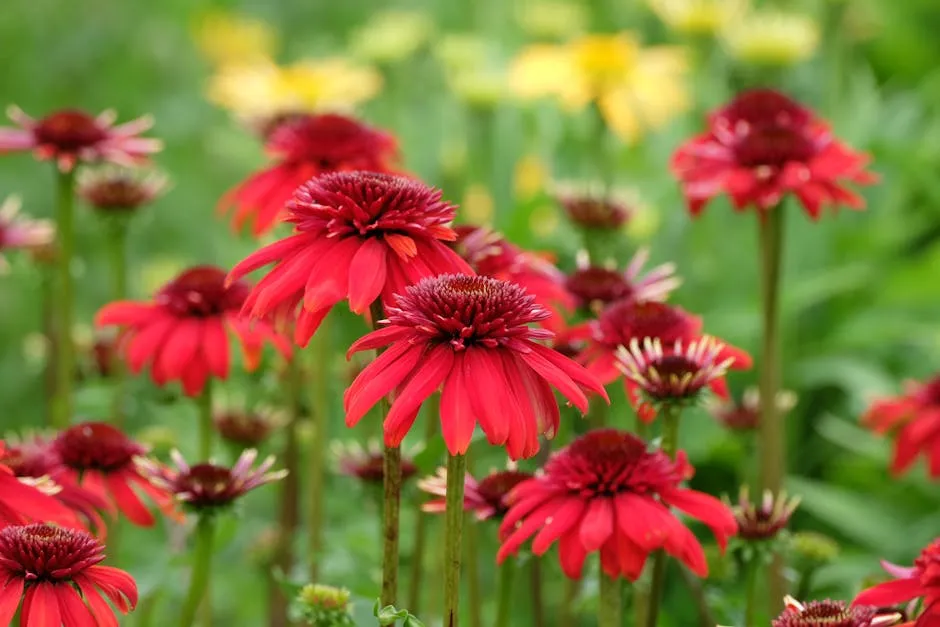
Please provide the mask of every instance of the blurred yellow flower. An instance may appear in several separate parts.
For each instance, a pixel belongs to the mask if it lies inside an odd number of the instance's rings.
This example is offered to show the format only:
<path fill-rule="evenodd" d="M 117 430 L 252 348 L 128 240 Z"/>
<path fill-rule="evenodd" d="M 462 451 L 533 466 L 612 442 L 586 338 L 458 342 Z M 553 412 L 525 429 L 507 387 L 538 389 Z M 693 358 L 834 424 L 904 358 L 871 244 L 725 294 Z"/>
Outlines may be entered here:
<path fill-rule="evenodd" d="M 375 14 L 369 21 L 353 32 L 350 42 L 350 48 L 353 55 L 364 60 L 382 64 L 400 61 L 411 56 L 427 43 L 434 29 L 434 24 L 426 13 L 415 11 L 392 10 Z"/>
<path fill-rule="evenodd" d="M 276 50 L 278 38 L 273 28 L 261 20 L 223 12 L 213 12 L 202 17 L 196 25 L 194 34 L 197 45 L 205 57 L 212 63 L 218 66 L 251 63 L 272 57 Z"/>
<path fill-rule="evenodd" d="M 288 66 L 280 66 L 270 61 L 223 68 L 212 77 L 208 90 L 208 99 L 244 119 L 268 119 L 287 113 L 346 110 L 375 96 L 381 88 L 381 75 L 373 68 L 355 64 L 343 58 L 301 60 Z"/>
<path fill-rule="evenodd" d="M 796 13 L 786 13 L 768 10 L 752 12 L 727 27 L 722 35 L 722 41 L 731 56 L 742 62 L 756 65 L 785 67 L 798 63 L 812 56 L 818 47 L 820 33 L 818 24 L 809 16 Z"/>
<path fill-rule="evenodd" d="M 533 154 L 528 154 L 521 157 L 515 164 L 513 181 L 514 185 L 514 193 L 517 199 L 526 200 L 545 192 L 550 176 L 549 167 L 540 156 Z"/>
<path fill-rule="evenodd" d="M 472 184 L 467 187 L 464 196 L 463 201 L 460 206 L 462 216 L 470 223 L 476 225 L 486 225 L 491 224 L 494 216 L 494 204 L 492 196 L 486 186 L 481 184 Z"/>
<path fill-rule="evenodd" d="M 688 67 L 684 49 L 669 46 L 641 47 L 635 37 L 627 32 L 614 35 L 588 35 L 563 45 L 534 45 L 523 51 L 514 61 L 510 70 L 509 81 L 513 92 L 522 99 L 554 97 L 568 110 L 576 111 L 592 103 L 596 104 L 609 127 L 625 141 L 633 141 L 645 131 L 660 127 L 687 108 L 689 101 L 684 79 Z"/>
<path fill-rule="evenodd" d="M 649 7 L 669 28 L 686 35 L 714 35 L 743 14 L 749 4 L 748 0 L 647 0 Z"/>
<path fill-rule="evenodd" d="M 442 65 L 447 73 L 471 70 L 475 70 L 484 65 L 489 58 L 490 46 L 487 41 L 473 34 L 459 33 L 443 36 L 434 48 L 435 55 Z"/>
<path fill-rule="evenodd" d="M 516 5 L 516 18 L 519 25 L 531 37 L 539 39 L 556 40 L 565 39 L 573 35 L 583 32 L 586 28 L 589 16 L 586 4 L 564 0 L 524 0 Z"/>
<path fill-rule="evenodd" d="M 507 89 L 505 76 L 498 72 L 483 70 L 465 70 L 449 74 L 447 80 L 451 88 L 458 97 L 471 106 L 483 108 L 496 106 L 506 95 Z"/>

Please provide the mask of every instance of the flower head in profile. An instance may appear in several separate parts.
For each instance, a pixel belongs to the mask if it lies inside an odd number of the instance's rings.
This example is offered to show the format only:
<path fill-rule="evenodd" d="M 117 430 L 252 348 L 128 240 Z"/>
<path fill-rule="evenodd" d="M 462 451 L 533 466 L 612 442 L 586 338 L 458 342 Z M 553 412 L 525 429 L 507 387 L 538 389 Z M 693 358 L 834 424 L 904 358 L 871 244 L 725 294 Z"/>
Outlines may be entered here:
<path fill-rule="evenodd" d="M 236 265 L 229 274 L 229 283 L 259 268 L 274 263 L 273 269 L 254 287 L 243 308 L 252 318 L 264 318 L 275 313 L 292 313 L 302 303 L 295 325 L 294 340 L 305 346 L 327 313 L 339 302 L 346 299 L 353 313 L 364 314 L 379 297 L 385 305 L 394 304 L 393 296 L 424 277 L 450 272 L 472 273 L 471 268 L 443 242 L 456 240 L 456 233 L 449 227 L 457 209 L 443 200 L 440 191 L 407 177 L 371 172 L 335 172 L 312 179 L 298 189 L 289 205 L 286 221 L 295 225 L 295 234 L 260 249 Z"/>
<path fill-rule="evenodd" d="M 0 272 L 6 268 L 7 263 L 3 255 L 4 251 L 17 249 L 38 251 L 47 247 L 53 243 L 55 236 L 54 226 L 48 220 L 31 220 L 19 213 L 21 203 L 18 197 L 10 196 L 0 203 Z"/>
<path fill-rule="evenodd" d="M 348 354 L 388 346 L 386 350 L 361 373 L 343 395 L 347 426 L 353 426 L 383 397 L 398 390 L 384 424 L 385 444 L 397 447 L 411 427 L 423 402 L 441 387 L 441 429 L 450 454 L 466 453 L 478 422 L 490 443 L 506 447 L 511 459 L 533 456 L 539 449 L 538 435 L 554 435 L 559 422 L 559 411 L 552 388 L 556 388 L 584 414 L 589 406 L 585 391 L 608 397 L 602 386 L 578 364 L 538 342 L 553 336 L 550 331 L 530 327 L 550 314 L 535 303 L 535 298 L 517 285 L 489 277 L 449 274 L 424 279 L 397 296 L 397 305 L 388 308 L 384 327 L 355 341 Z"/>
<path fill-rule="evenodd" d="M 862 423 L 880 434 L 890 434 L 894 439 L 894 452 L 891 469 L 897 476 L 909 469 L 921 454 L 927 461 L 928 472 L 931 478 L 940 477 L 940 386 L 940 374 L 924 382 L 911 381 L 907 383 L 904 393 L 895 397 L 874 400 L 862 418 Z"/>
<path fill-rule="evenodd" d="M 798 497 L 790 498 L 784 493 L 775 495 L 769 490 L 764 491 L 760 500 L 755 502 L 751 500 L 747 486 L 742 486 L 737 503 L 731 507 L 738 523 L 739 531 L 739 538 L 746 541 L 756 541 L 769 540 L 778 536 L 787 526 L 800 501 Z"/>
<path fill-rule="evenodd" d="M 802 603 L 789 596 L 785 598 L 785 608 L 782 614 L 772 621 L 771 627 L 888 627 L 896 624 L 901 617 L 899 613 L 881 613 L 875 607 L 850 605 L 842 601 L 823 600 Z"/>
<path fill-rule="evenodd" d="M 300 591 L 296 599 L 296 604 L 306 624 L 312 627 L 353 627 L 355 623 L 350 613 L 350 590 L 319 584 L 307 584 Z"/>
<path fill-rule="evenodd" d="M 168 186 L 167 176 L 154 171 L 109 165 L 91 170 L 85 170 L 80 174 L 76 191 L 89 205 L 105 213 L 123 214 L 132 212 L 137 209 L 152 202 L 165 192 Z"/>
<path fill-rule="evenodd" d="M 365 483 L 382 486 L 384 479 L 384 455 L 381 447 L 377 441 L 371 441 L 365 446 L 358 442 L 333 442 L 332 449 L 337 461 L 337 468 L 341 474 L 356 478 Z M 417 474 L 418 468 L 414 462 L 410 453 L 402 451 L 401 460 L 401 481 L 405 482 Z"/>
<path fill-rule="evenodd" d="M 746 64 L 765 67 L 789 67 L 809 59 L 817 50 L 820 40 L 820 27 L 810 15 L 776 10 L 756 10 L 748 13 L 739 19 L 731 21 L 721 33 L 721 42 L 733 58 Z"/>
<path fill-rule="evenodd" d="M 740 399 L 711 397 L 706 399 L 705 408 L 715 419 L 725 427 L 733 431 L 750 431 L 758 428 L 760 416 L 760 400 L 759 391 L 755 386 L 746 390 Z M 788 390 L 783 390 L 778 392 L 776 399 L 776 410 L 779 415 L 785 415 L 793 409 L 797 402 L 796 394 Z"/>
<path fill-rule="evenodd" d="M 863 591 L 853 600 L 853 605 L 888 607 L 920 598 L 923 602 L 923 612 L 913 624 L 917 627 L 932 627 L 940 623 L 940 539 L 936 539 L 924 549 L 911 567 L 902 567 L 883 561 L 881 566 L 896 579 L 873 586 Z"/>
<path fill-rule="evenodd" d="M 225 441 L 247 448 L 257 447 L 268 439 L 273 431 L 284 424 L 284 420 L 278 412 L 265 408 L 251 409 L 242 407 L 229 406 L 217 409 L 213 412 L 213 422 L 216 430 Z"/>
<path fill-rule="evenodd" d="M 276 460 L 271 455 L 256 467 L 257 451 L 253 449 L 244 450 L 231 468 L 210 461 L 189 465 L 176 449 L 170 453 L 176 468 L 171 468 L 148 458 L 139 457 L 135 460 L 138 471 L 158 489 L 171 495 L 189 510 L 204 513 L 217 512 L 232 505 L 247 493 L 261 486 L 285 478 L 287 470 L 270 471 Z"/>
<path fill-rule="evenodd" d="M 117 326 L 122 328 L 121 342 L 124 358 L 132 373 L 138 373 L 149 363 L 152 380 L 162 386 L 173 380 L 179 380 L 188 396 L 199 396 L 210 378 L 227 379 L 230 368 L 231 356 L 229 336 L 236 338 L 241 346 L 247 370 L 255 370 L 260 364 L 264 342 L 272 343 L 285 359 L 290 358 L 292 350 L 289 340 L 275 331 L 271 323 L 263 320 L 249 321 L 240 314 L 251 288 L 247 283 L 240 281 L 226 281 L 225 271 L 212 266 L 197 266 L 186 270 L 161 288 L 150 302 L 117 301 L 104 306 L 96 316 L 96 326 Z"/>
<path fill-rule="evenodd" d="M 65 468 L 62 480 L 84 488 L 107 503 L 109 513 L 121 512 L 135 525 L 149 527 L 155 523 L 154 516 L 141 499 L 140 494 L 146 495 L 168 516 L 176 516 L 170 494 L 166 491 L 155 487 L 139 472 L 134 462 L 135 457 L 143 455 L 147 452 L 143 446 L 132 440 L 112 425 L 98 422 L 84 422 L 76 424 L 61 432 L 52 443 L 52 448 Z"/>
<path fill-rule="evenodd" d="M 259 236 L 271 230 L 282 216 L 286 206 L 298 188 L 312 177 L 330 172 L 359 170 L 363 171 L 390 172 L 396 168 L 398 150 L 396 140 L 385 132 L 368 126 L 350 117 L 334 114 L 293 116 L 276 125 L 267 137 L 266 150 L 273 158 L 273 163 L 252 175 L 226 194 L 220 202 L 220 210 L 234 209 L 232 227 L 238 231 L 247 223 L 251 223 L 253 235 Z"/>
<path fill-rule="evenodd" d="M 150 154 L 158 152 L 162 149 L 162 142 L 157 139 L 140 137 L 141 133 L 148 130 L 153 124 L 151 117 L 142 117 L 115 127 L 116 112 L 108 110 L 95 117 L 78 109 L 62 109 L 35 121 L 14 105 L 7 112 L 10 119 L 16 124 L 16 128 L 0 128 L 0 154 L 11 152 L 31 150 L 39 160 L 55 160 L 60 171 L 69 172 L 80 162 L 109 162 L 124 165 L 135 165 L 146 161 Z"/>
<path fill-rule="evenodd" d="M 533 477 L 532 473 L 512 469 L 493 471 L 479 480 L 467 473 L 464 484 L 464 511 L 473 512 L 478 520 L 494 519 L 502 519 L 509 509 L 508 496 L 517 485 Z M 444 513 L 446 509 L 447 472 L 445 468 L 440 468 L 435 476 L 427 477 L 419 481 L 418 487 L 423 491 L 437 497 L 422 505 L 422 510 L 431 513 Z"/>
<path fill-rule="evenodd" d="M 103 544 L 87 532 L 40 523 L 0 528 L 0 624 L 11 625 L 18 608 L 21 612 L 20 627 L 47 626 L 81 627 L 91 625 L 118 625 L 112 607 L 125 614 L 134 609 L 138 598 L 137 587 L 132 577 L 124 571 L 100 564 L 105 558 Z"/>
<path fill-rule="evenodd" d="M 572 297 L 565 288 L 565 276 L 546 256 L 523 250 L 505 239 L 501 234 L 486 227 L 459 226 L 455 229 L 459 237 L 454 244 L 455 249 L 477 273 L 517 284 L 535 297 L 537 303 L 553 314 L 540 324 L 556 332 L 564 328 L 564 314 L 571 311 L 574 305 Z"/>
<path fill-rule="evenodd" d="M 16 460 L 10 458 L 10 452 L 5 443 L 0 440 L 0 529 L 9 525 L 20 525 L 38 521 L 49 521 L 65 527 L 83 527 L 82 522 L 71 508 L 54 497 L 61 491 L 61 487 L 53 482 L 45 475 L 35 477 L 14 471 L 6 462 Z"/>
<path fill-rule="evenodd" d="M 609 304 L 626 299 L 641 301 L 665 301 L 673 290 L 681 285 L 681 279 L 675 276 L 675 265 L 671 263 L 664 263 L 643 274 L 643 268 L 649 257 L 649 250 L 644 248 L 636 252 L 624 270 L 619 270 L 611 263 L 595 266 L 585 252 L 577 256 L 577 268 L 566 277 L 565 287 L 576 299 L 578 307 L 589 313 L 597 313 Z"/>
<path fill-rule="evenodd" d="M 562 569 L 569 578 L 579 578 L 588 553 L 599 552 L 603 571 L 610 577 L 625 577 L 633 581 L 638 578 L 650 553 L 662 549 L 682 562 L 694 573 L 703 577 L 709 572 L 703 549 L 694 535 L 669 509 L 674 507 L 705 523 L 712 530 L 722 550 L 738 528 L 731 511 L 719 500 L 709 495 L 679 486 L 692 472 L 682 453 L 675 462 L 660 451 L 648 452 L 645 442 L 632 434 L 611 429 L 590 431 L 555 454 L 545 466 L 542 474 L 515 487 L 509 498 L 510 508 L 502 523 L 501 532 L 505 533 L 497 558 L 500 563 L 518 550 L 525 541 L 533 537 L 532 552 L 542 556 L 557 540 Z"/>
<path fill-rule="evenodd" d="M 614 231 L 620 229 L 631 218 L 632 210 L 625 201 L 608 194 L 593 194 L 579 193 L 569 190 L 560 190 L 556 196 L 557 201 L 563 209 L 571 222 L 582 228 L 597 231 Z"/>
<path fill-rule="evenodd" d="M 863 199 L 848 188 L 847 184 L 866 185 L 874 182 L 876 177 L 865 169 L 869 161 L 868 156 L 854 151 L 837 140 L 826 123 L 816 117 L 814 113 L 781 93 L 766 88 L 741 93 L 730 103 L 709 116 L 707 131 L 682 145 L 672 157 L 671 169 L 680 182 L 692 216 L 698 215 L 710 200 L 723 193 L 728 195 L 737 210 L 753 207 L 761 212 L 772 210 L 789 194 L 794 194 L 811 218 L 819 219 L 823 207 L 844 205 L 857 210 L 864 207 Z"/>

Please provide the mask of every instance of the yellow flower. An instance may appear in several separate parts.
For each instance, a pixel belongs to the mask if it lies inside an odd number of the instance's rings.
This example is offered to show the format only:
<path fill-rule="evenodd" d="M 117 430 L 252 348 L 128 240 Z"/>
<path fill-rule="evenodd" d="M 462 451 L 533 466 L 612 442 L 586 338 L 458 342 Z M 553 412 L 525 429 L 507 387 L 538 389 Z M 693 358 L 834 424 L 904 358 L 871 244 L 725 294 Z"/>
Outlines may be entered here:
<path fill-rule="evenodd" d="M 356 65 L 342 58 L 305 60 L 283 67 L 269 61 L 223 68 L 212 78 L 208 91 L 209 99 L 243 119 L 268 119 L 287 113 L 299 113 L 348 109 L 375 96 L 381 86 L 382 79 L 377 71 L 369 67 Z"/>
<path fill-rule="evenodd" d="M 576 111 L 591 103 L 596 103 L 612 131 L 626 141 L 633 141 L 645 131 L 660 127 L 688 107 L 688 97 L 684 79 L 687 66 L 685 54 L 681 48 L 668 46 L 642 47 L 630 33 L 614 35 L 589 35 L 560 46 L 540 44 L 526 49 L 516 58 L 510 70 L 510 85 L 516 95 L 523 99 L 554 97 L 568 110 Z"/>
<path fill-rule="evenodd" d="M 513 181 L 515 195 L 518 199 L 527 200 L 545 192 L 550 176 L 549 167 L 539 155 L 529 154 L 520 158 L 515 164 Z"/>
<path fill-rule="evenodd" d="M 518 3 L 516 14 L 517 22 L 523 30 L 534 38 L 552 40 L 564 39 L 572 35 L 585 31 L 589 16 L 586 6 L 578 2 L 572 2 L 564 0 L 528 0 Z"/>
<path fill-rule="evenodd" d="M 434 50 L 435 55 L 444 67 L 446 73 L 475 70 L 485 64 L 490 54 L 490 46 L 487 41 L 475 35 L 467 34 L 450 34 L 441 38 Z"/>
<path fill-rule="evenodd" d="M 670 28 L 685 35 L 714 35 L 734 20 L 740 17 L 748 5 L 748 0 L 646 0 L 652 11 Z"/>
<path fill-rule="evenodd" d="M 411 56 L 427 42 L 434 29 L 434 25 L 426 13 L 415 11 L 392 10 L 376 14 L 371 20 L 352 33 L 350 44 L 352 52 L 358 58 L 377 63 L 390 63 L 403 60 Z"/>
<path fill-rule="evenodd" d="M 811 17 L 802 14 L 773 11 L 755 11 L 729 26 L 723 33 L 722 40 L 730 55 L 740 61 L 755 65 L 784 67 L 796 64 L 812 56 L 818 46 L 820 34 L 818 25 Z"/>
<path fill-rule="evenodd" d="M 222 12 L 213 12 L 203 17 L 196 26 L 194 35 L 197 45 L 206 58 L 212 63 L 219 66 L 257 62 L 271 57 L 275 53 L 277 42 L 277 35 L 270 25 L 260 20 Z"/>
<path fill-rule="evenodd" d="M 461 212 L 468 222 L 477 225 L 491 224 L 494 214 L 494 204 L 492 196 L 486 186 L 481 184 L 471 184 L 466 189 L 461 207 Z"/>
<path fill-rule="evenodd" d="M 507 90 L 505 77 L 499 73 L 485 70 L 466 70 L 449 74 L 448 81 L 451 88 L 458 97 L 471 106 L 486 108 L 495 106 L 502 100 Z"/>

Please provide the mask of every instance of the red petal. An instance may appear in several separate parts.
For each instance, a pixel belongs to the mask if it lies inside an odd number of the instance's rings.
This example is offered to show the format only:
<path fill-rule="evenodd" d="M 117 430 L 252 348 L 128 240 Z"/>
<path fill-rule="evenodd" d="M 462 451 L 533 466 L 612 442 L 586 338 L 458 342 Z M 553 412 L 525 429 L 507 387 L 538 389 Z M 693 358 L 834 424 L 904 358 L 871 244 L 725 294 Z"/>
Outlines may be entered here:
<path fill-rule="evenodd" d="M 201 339 L 202 321 L 194 318 L 184 318 L 179 321 L 168 335 L 160 349 L 153 368 L 154 373 L 159 373 L 164 380 L 181 379 L 185 369 L 193 360 L 200 349 Z"/>
<path fill-rule="evenodd" d="M 97 627 L 97 622 L 76 591 L 69 585 L 58 586 L 57 592 L 57 596 L 60 612 L 64 623 L 70 627 Z"/>
<path fill-rule="evenodd" d="M 450 372 L 454 361 L 454 352 L 450 346 L 442 345 L 432 349 L 414 371 L 413 375 L 392 405 L 384 424 L 386 446 L 399 446 L 413 423 L 421 404 L 438 389 Z"/>
<path fill-rule="evenodd" d="M 24 602 L 22 626 L 25 622 L 25 627 L 59 627 L 62 622 L 56 590 L 53 584 L 43 581 L 31 587 L 28 591 Z"/>
<path fill-rule="evenodd" d="M 135 326 L 143 324 L 151 320 L 155 311 L 159 308 L 152 304 L 142 303 L 131 301 L 120 301 L 107 304 L 98 311 L 95 317 L 95 326 L 123 325 L 130 326 Z"/>
<path fill-rule="evenodd" d="M 206 321 L 203 327 L 202 344 L 202 353 L 209 371 L 215 376 L 221 379 L 227 378 L 229 367 L 230 358 L 229 341 L 222 321 L 218 319 L 212 319 Z"/>
<path fill-rule="evenodd" d="M 353 343 L 348 350 L 346 356 L 348 361 L 353 354 L 367 350 L 375 349 L 383 347 L 403 339 L 414 333 L 410 328 L 396 326 L 390 326 L 373 331 Z"/>
<path fill-rule="evenodd" d="M 527 353 L 521 353 L 517 356 L 521 359 L 559 391 L 580 410 L 582 414 L 586 414 L 588 409 L 588 402 L 586 396 L 574 381 L 563 371 L 559 369 L 538 352 L 534 350 Z"/>
<path fill-rule="evenodd" d="M 559 543 L 559 557 L 562 569 L 566 576 L 572 579 L 580 579 L 582 575 L 583 567 L 587 554 L 581 542 L 579 535 L 576 530 L 573 530 L 562 536 Z"/>
<path fill-rule="evenodd" d="M 853 601 L 852 605 L 866 605 L 878 607 L 885 607 L 900 604 L 925 595 L 926 591 L 918 578 L 900 579 L 878 584 L 859 593 Z"/>
<path fill-rule="evenodd" d="M 390 393 L 406 379 L 418 364 L 425 351 L 424 346 L 416 346 L 398 342 L 368 365 L 356 378 L 344 394 L 344 404 L 347 426 L 352 427 L 381 399 Z"/>
<path fill-rule="evenodd" d="M 164 339 L 175 323 L 175 319 L 167 315 L 156 319 L 150 324 L 142 328 L 131 337 L 126 347 L 126 357 L 131 373 L 139 373 L 147 362 L 151 362 L 157 350 L 162 344 Z"/>
<path fill-rule="evenodd" d="M 443 438 L 451 455 L 461 455 L 466 453 L 472 438 L 476 423 L 470 400 L 474 395 L 467 389 L 464 374 L 466 356 L 458 356 L 448 377 L 444 383 L 441 399 L 440 410 L 440 420 Z"/>
<path fill-rule="evenodd" d="M 615 519 L 612 499 L 607 497 L 599 497 L 591 500 L 587 511 L 582 518 L 579 532 L 582 544 L 587 551 L 594 551 L 599 549 L 604 545 L 614 532 L 614 523 Z"/>
<path fill-rule="evenodd" d="M 374 237 L 366 240 L 353 257 L 349 269 L 349 285 L 348 296 L 350 309 L 357 314 L 362 314 L 380 295 L 385 284 L 387 267 L 386 260 L 388 249 L 380 238 Z"/>
<path fill-rule="evenodd" d="M 112 601 L 118 608 L 125 612 L 135 608 L 138 601 L 138 593 L 136 584 L 133 578 L 126 572 L 117 568 L 107 566 L 97 565 L 90 568 L 85 572 L 88 576 Z"/>
<path fill-rule="evenodd" d="M 507 443 L 513 418 L 508 412 L 515 403 L 515 399 L 511 397 L 499 353 L 490 354 L 489 349 L 472 347 L 467 349 L 455 368 L 462 368 L 461 380 L 466 406 L 465 411 L 471 412 L 479 422 L 490 443 L 498 446 Z M 477 390 L 486 391 L 481 395 Z"/>
<path fill-rule="evenodd" d="M 322 257 L 310 271 L 310 276 L 305 286 L 304 299 L 304 307 L 309 310 L 314 311 L 331 306 L 347 297 L 349 286 L 350 273 L 349 269 L 356 253 L 362 244 L 362 240 L 356 237 L 348 237 L 338 243 L 326 253 Z"/>
<path fill-rule="evenodd" d="M 102 597 L 96 588 L 92 580 L 86 574 L 82 574 L 75 577 L 74 581 L 78 586 L 85 601 L 91 609 L 92 614 L 94 615 L 99 627 L 120 627 L 117 619 L 112 609 Z"/>
<path fill-rule="evenodd" d="M 283 239 L 266 246 L 253 253 L 234 266 L 230 271 L 225 282 L 229 284 L 262 267 L 291 257 L 305 247 L 316 241 L 317 235 L 309 233 L 300 233 Z"/>
<path fill-rule="evenodd" d="M 574 532 L 577 532 L 576 526 L 581 520 L 587 504 L 579 498 L 570 498 L 555 511 L 550 520 L 538 533 L 533 540 L 532 551 L 537 556 L 543 555 L 555 541 L 574 528 Z"/>
<path fill-rule="evenodd" d="M 124 475 L 131 471 L 120 472 L 106 474 L 105 481 L 117 506 L 134 525 L 149 527 L 155 523 L 155 519 L 151 512 L 147 509 L 133 490 L 128 484 Z"/>
<path fill-rule="evenodd" d="M 659 492 L 662 500 L 706 524 L 713 532 L 719 545 L 723 550 L 726 546 L 728 537 L 737 533 L 738 526 L 732 513 L 728 507 L 718 499 L 710 495 L 692 490 L 678 488 Z"/>
<path fill-rule="evenodd" d="M 10 577 L 0 590 L 0 625 L 12 625 L 12 620 L 18 608 L 23 594 L 24 584 L 22 579 L 18 577 Z"/>

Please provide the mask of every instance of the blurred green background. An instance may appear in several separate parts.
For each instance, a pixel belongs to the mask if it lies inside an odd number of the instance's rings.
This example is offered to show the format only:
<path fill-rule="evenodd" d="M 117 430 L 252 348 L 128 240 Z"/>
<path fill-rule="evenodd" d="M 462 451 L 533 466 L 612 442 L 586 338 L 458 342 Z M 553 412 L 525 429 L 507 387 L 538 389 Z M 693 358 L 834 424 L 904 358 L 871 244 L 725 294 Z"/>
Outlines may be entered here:
<path fill-rule="evenodd" d="M 848 144 L 870 153 L 882 183 L 864 190 L 868 211 L 829 213 L 814 224 L 793 206 L 788 213 L 783 307 L 786 387 L 799 393 L 799 404 L 788 420 L 791 492 L 804 496 L 793 529 L 823 531 L 841 542 L 841 558 L 818 573 L 813 596 L 853 596 L 860 579 L 878 572 L 878 558 L 907 563 L 940 529 L 939 492 L 919 466 L 901 480 L 887 476 L 889 445 L 858 426 L 858 417 L 873 396 L 898 392 L 901 380 L 931 375 L 940 363 L 940 178 L 940 40 L 940 9 L 933 0 L 780 2 L 781 8 L 807 16 L 822 30 L 819 44 L 807 59 L 788 67 L 756 68 L 728 55 L 720 42 L 671 30 L 641 3 L 594 0 L 573 5 L 584 15 L 582 32 L 636 31 L 645 44 L 684 43 L 691 52 L 691 108 L 667 125 L 609 152 L 617 184 L 629 188 L 641 208 L 616 253 L 622 263 L 640 244 L 650 245 L 654 262 L 674 261 L 684 282 L 672 301 L 704 317 L 708 331 L 756 353 L 759 329 L 755 216 L 734 214 L 725 201 L 715 202 L 693 223 L 665 164 L 678 143 L 703 127 L 701 116 L 744 84 L 774 85 L 819 110 Z M 194 34 L 207 13 L 226 10 L 268 22 L 281 39 L 278 61 L 356 54 L 349 36 L 378 13 L 394 8 L 423 13 L 433 26 L 417 50 L 402 59 L 377 64 L 385 82 L 378 96 L 358 108 L 361 117 L 397 134 L 407 168 L 444 190 L 445 196 L 487 215 L 480 191 L 493 202 L 492 224 L 526 248 L 555 251 L 560 267 L 570 269 L 581 242 L 545 188 L 523 196 L 517 193 L 516 163 L 529 155 L 555 180 L 582 179 L 597 163 L 589 114 L 568 112 L 550 102 L 522 104 L 501 93 L 455 93 L 436 52 L 450 34 L 475 36 L 485 70 L 498 75 L 520 49 L 534 42 L 575 38 L 568 19 L 553 34 L 531 24 L 563 4 L 555 1 L 397 2 L 159 2 L 7 0 L 0 26 L 0 100 L 38 116 L 59 107 L 116 108 L 122 120 L 151 112 L 166 149 L 155 161 L 173 180 L 173 190 L 134 220 L 131 233 L 132 295 L 143 299 L 183 266 L 208 262 L 228 267 L 256 247 L 255 241 L 233 235 L 213 209 L 223 192 L 264 163 L 259 140 L 204 96 L 213 67 L 200 52 Z M 0 420 L 5 431 L 37 426 L 43 421 L 40 272 L 23 256 L 12 256 L 12 272 L 0 278 Z M 377 502 L 367 487 L 345 477 L 331 477 L 323 582 L 348 586 L 361 598 L 361 616 L 369 616 L 378 581 Z M 261 535 L 274 523 L 275 488 L 247 498 L 241 517 L 230 522 L 216 564 L 215 600 L 218 625 L 264 625 L 266 578 L 256 559 Z M 694 486 L 715 494 L 736 492 L 737 472 L 748 460 L 749 443 L 697 410 L 687 416 L 681 443 L 698 469 Z M 165 624 L 181 592 L 179 540 L 161 532 L 128 530 L 121 561 L 145 591 L 161 588 L 162 604 L 152 625 Z M 194 408 L 137 380 L 134 430 L 190 448 Z M 110 298 L 101 222 L 90 210 L 80 208 L 79 318 L 87 327 L 95 310 Z M 0 195 L 21 194 L 28 214 L 52 217 L 53 169 L 23 155 L 0 160 Z M 345 433 L 338 400 L 348 372 L 337 349 L 332 433 L 342 440 L 377 435 L 376 424 Z M 706 584 L 722 624 L 740 624 L 737 593 L 721 593 L 736 577 Z M 480 525 L 483 591 L 493 599 L 495 525 Z M 78 408 L 91 419 L 107 407 L 108 386 L 92 380 L 81 389 Z M 671 585 L 663 626 L 689 625 L 683 586 Z M 548 608 L 562 595 L 561 577 L 553 558 L 544 561 Z M 365 329 L 361 322 L 346 316 L 334 344 L 340 349 Z M 478 445 L 477 470 L 503 465 L 503 454 Z M 739 392 L 756 381 L 753 373 L 733 374 L 730 383 Z M 259 382 L 236 376 L 228 387 L 234 395 Z M 519 581 L 520 612 L 529 612 L 526 583 Z M 589 583 L 581 596 L 588 615 L 594 595 Z M 627 425 L 628 408 L 621 403 L 614 411 Z M 415 507 L 407 504 L 405 524 L 410 525 Z M 440 593 L 429 586 L 426 607 Z M 273 401 L 270 383 L 258 393 Z"/>

